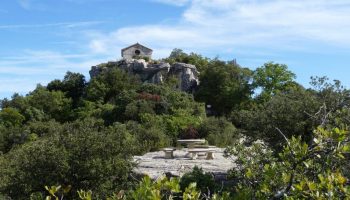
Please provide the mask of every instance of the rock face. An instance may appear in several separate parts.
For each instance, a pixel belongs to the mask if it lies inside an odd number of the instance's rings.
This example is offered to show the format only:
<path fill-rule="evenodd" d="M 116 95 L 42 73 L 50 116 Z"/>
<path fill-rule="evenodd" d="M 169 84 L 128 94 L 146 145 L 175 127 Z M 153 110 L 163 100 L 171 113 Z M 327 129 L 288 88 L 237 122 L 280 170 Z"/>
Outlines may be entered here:
<path fill-rule="evenodd" d="M 179 82 L 179 86 L 182 91 L 193 92 L 196 88 L 199 83 L 199 72 L 198 72 L 196 67 L 193 65 L 182 63 L 174 63 L 171 69 L 171 74 L 173 74 L 178 77 Z"/>
<path fill-rule="evenodd" d="M 123 59 L 116 62 L 110 62 L 91 67 L 90 74 L 90 78 L 93 78 L 97 76 L 101 73 L 109 70 L 116 67 L 125 70 L 129 73 L 139 75 L 142 81 L 145 82 L 158 84 L 163 83 L 166 78 L 170 76 L 175 76 L 178 80 L 178 88 L 186 92 L 193 92 L 196 88 L 199 83 L 199 73 L 196 67 L 193 65 L 182 63 L 176 63 L 172 65 L 168 63 L 149 63 L 142 59 Z"/>
<path fill-rule="evenodd" d="M 192 171 L 193 167 L 197 166 L 202 168 L 204 172 L 208 172 L 212 174 L 216 180 L 225 181 L 227 178 L 227 171 L 231 169 L 235 166 L 232 160 L 223 157 L 223 149 L 219 148 L 215 148 L 214 159 L 212 160 L 206 160 L 205 157 L 200 157 L 196 160 L 192 160 L 186 157 L 187 152 L 186 149 L 178 150 L 174 152 L 174 159 L 168 159 L 164 158 L 164 151 L 153 152 L 149 152 L 142 156 L 134 156 L 134 160 L 137 164 L 133 171 L 137 174 L 146 175 L 150 176 L 153 180 L 163 175 L 179 177 L 188 172 Z"/>

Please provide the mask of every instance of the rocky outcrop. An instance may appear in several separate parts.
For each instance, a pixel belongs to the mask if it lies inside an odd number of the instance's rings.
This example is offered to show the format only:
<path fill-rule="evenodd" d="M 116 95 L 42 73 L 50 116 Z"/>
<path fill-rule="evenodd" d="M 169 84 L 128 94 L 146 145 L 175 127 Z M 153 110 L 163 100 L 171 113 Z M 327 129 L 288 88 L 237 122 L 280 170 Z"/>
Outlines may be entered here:
<path fill-rule="evenodd" d="M 135 74 L 139 75 L 142 81 L 145 82 L 159 84 L 164 82 L 167 77 L 171 76 L 177 77 L 178 81 L 178 88 L 184 91 L 189 92 L 193 92 L 196 88 L 199 83 L 199 73 L 196 67 L 193 65 L 182 63 L 176 63 L 172 65 L 168 63 L 149 63 L 142 59 L 123 59 L 116 62 L 110 62 L 91 67 L 90 74 L 90 78 L 93 78 L 105 71 L 107 71 L 116 67 L 124 70 L 131 74 Z"/>
<path fill-rule="evenodd" d="M 179 87 L 182 91 L 193 92 L 196 88 L 199 83 L 199 78 L 198 80 L 199 74 L 199 73 L 197 69 L 194 65 L 182 63 L 177 63 L 173 64 L 170 70 L 170 74 L 172 74 L 176 76 L 178 78 L 179 82 Z"/>

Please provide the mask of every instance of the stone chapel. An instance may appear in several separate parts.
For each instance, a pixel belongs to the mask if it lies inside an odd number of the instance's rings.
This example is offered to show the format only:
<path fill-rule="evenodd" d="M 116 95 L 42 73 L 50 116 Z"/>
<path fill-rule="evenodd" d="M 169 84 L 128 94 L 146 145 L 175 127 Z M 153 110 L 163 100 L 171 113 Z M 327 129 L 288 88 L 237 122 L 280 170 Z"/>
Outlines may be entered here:
<path fill-rule="evenodd" d="M 131 59 L 137 57 L 141 58 L 146 57 L 147 57 L 150 59 L 151 59 L 153 50 L 149 48 L 138 43 L 137 43 L 122 49 L 121 52 L 122 58 L 127 59 Z"/>

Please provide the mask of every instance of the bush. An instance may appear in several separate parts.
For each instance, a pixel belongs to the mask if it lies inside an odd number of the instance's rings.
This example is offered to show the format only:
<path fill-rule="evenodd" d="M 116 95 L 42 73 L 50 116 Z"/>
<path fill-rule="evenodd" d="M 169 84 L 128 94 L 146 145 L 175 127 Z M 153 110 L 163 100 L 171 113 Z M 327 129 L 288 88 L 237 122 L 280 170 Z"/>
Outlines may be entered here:
<path fill-rule="evenodd" d="M 127 183 L 128 174 L 133 166 L 129 159 L 138 151 L 136 141 L 132 135 L 128 133 L 125 126 L 117 124 L 109 127 L 104 127 L 99 121 L 91 120 L 86 120 L 64 125 L 63 129 L 55 135 L 42 137 L 33 142 L 26 143 L 13 149 L 5 155 L 0 156 L 0 189 L 0 193 L 7 195 L 15 199 L 27 199 L 33 193 L 44 193 L 44 185 L 72 185 L 72 192 L 81 189 L 91 189 L 96 191 L 94 198 L 105 198 L 107 194 Z M 69 199 L 76 198 L 76 192 L 68 194 Z"/>
<path fill-rule="evenodd" d="M 128 131 L 132 133 L 132 134 L 136 139 L 140 150 L 138 154 L 148 153 L 147 152 L 159 150 L 161 148 L 169 146 L 171 142 L 170 138 L 165 134 L 164 128 L 157 126 L 157 124 L 149 123 L 140 124 L 134 121 L 129 121 L 126 126 L 127 126 Z"/>
<path fill-rule="evenodd" d="M 189 125 L 182 133 L 180 137 L 182 138 L 180 139 L 197 139 L 199 138 L 199 134 L 196 128 L 191 125 Z"/>
<path fill-rule="evenodd" d="M 198 130 L 200 139 L 201 138 L 205 138 L 208 142 L 209 144 L 214 145 L 221 147 L 224 147 L 232 144 L 237 140 L 238 136 L 238 131 L 231 122 L 228 121 L 224 118 L 220 118 L 210 117 L 206 119 L 205 119 L 201 125 L 200 125 Z"/>
<path fill-rule="evenodd" d="M 213 175 L 209 173 L 204 173 L 202 169 L 202 168 L 195 166 L 192 172 L 187 173 L 182 176 L 180 180 L 180 187 L 182 191 L 185 191 L 185 188 L 189 187 L 191 183 L 196 183 L 198 190 L 202 192 L 201 193 L 209 195 L 209 194 L 213 194 L 218 191 L 219 187 L 218 186 L 215 182 Z"/>
<path fill-rule="evenodd" d="M 281 152 L 276 157 L 271 148 L 260 142 L 256 142 L 248 148 L 239 143 L 227 149 L 226 154 L 234 156 L 236 166 L 232 169 L 231 174 L 236 180 L 237 184 L 235 187 L 237 199 L 338 199 L 350 199 L 350 189 L 348 179 L 344 175 L 347 166 L 343 164 L 348 163 L 344 155 L 349 154 L 350 147 L 349 140 L 349 131 L 336 128 L 327 130 L 320 127 L 314 131 L 312 144 L 308 144 L 303 141 L 300 136 L 285 140 L 286 144 Z"/>
<path fill-rule="evenodd" d="M 61 146 L 57 145 L 57 140 L 47 138 L 42 140 L 24 144 L 18 148 L 12 150 L 8 153 L 0 157 L 0 183 L 0 192 L 9 196 L 14 199 L 27 199 L 31 193 L 38 191 L 42 191 L 45 184 L 49 184 L 64 183 L 66 178 L 69 178 L 69 161 L 68 152 Z"/>
<path fill-rule="evenodd" d="M 150 60 L 150 58 L 146 56 L 135 55 L 131 58 L 139 60 L 140 59 L 142 59 L 146 61 L 147 62 L 151 61 Z"/>

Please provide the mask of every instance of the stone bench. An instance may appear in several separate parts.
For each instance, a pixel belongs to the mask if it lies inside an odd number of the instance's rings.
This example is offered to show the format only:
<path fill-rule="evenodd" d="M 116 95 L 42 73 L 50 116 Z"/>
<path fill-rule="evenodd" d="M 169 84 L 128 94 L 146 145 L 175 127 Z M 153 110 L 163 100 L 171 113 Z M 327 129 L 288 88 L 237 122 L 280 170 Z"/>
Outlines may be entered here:
<path fill-rule="evenodd" d="M 199 153 L 204 153 L 206 154 L 206 158 L 207 160 L 211 160 L 214 159 L 214 155 L 212 154 L 216 151 L 212 149 L 202 148 L 195 148 L 193 149 L 188 149 L 188 151 L 191 155 L 191 159 L 195 160 L 196 159 L 197 159 Z"/>
<path fill-rule="evenodd" d="M 165 157 L 166 159 L 170 159 L 174 158 L 174 154 L 172 153 L 177 149 L 173 148 L 163 148 L 164 154 L 165 152 Z"/>
<path fill-rule="evenodd" d="M 213 146 L 205 144 L 196 144 L 194 145 L 190 148 L 199 149 L 209 149 L 218 148 L 215 146 Z M 201 152 L 196 155 L 198 156 L 204 156 L 208 153 L 206 152 Z"/>

